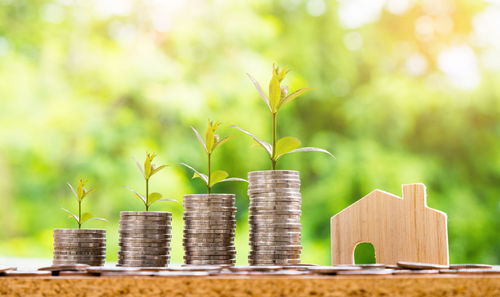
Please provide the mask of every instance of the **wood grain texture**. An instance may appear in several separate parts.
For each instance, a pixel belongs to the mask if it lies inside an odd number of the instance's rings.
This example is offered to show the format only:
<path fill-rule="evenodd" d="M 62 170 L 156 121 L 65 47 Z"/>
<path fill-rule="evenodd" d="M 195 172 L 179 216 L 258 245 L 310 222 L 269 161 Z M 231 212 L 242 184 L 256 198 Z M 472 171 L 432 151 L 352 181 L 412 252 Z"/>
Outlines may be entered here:
<path fill-rule="evenodd" d="M 370 242 L 374 246 L 377 263 L 395 264 L 399 261 L 417 262 L 449 265 L 447 226 L 447 217 L 445 213 L 427 207 L 425 184 L 408 184 L 403 186 L 403 198 L 380 190 L 375 190 L 340 212 L 331 218 L 331 234 L 332 264 L 354 264 L 354 249 L 360 242 Z"/>
<path fill-rule="evenodd" d="M 438 275 L 434 276 L 374 276 L 370 277 L 358 276 L 332 276 L 276 277 L 264 276 L 205 277 L 43 277 L 0 277 L 0 296 L 81 296 L 107 296 L 111 297 L 120 296 L 202 296 L 206 297 L 217 296 L 241 296 L 250 297 L 291 296 L 295 297 L 306 296 L 326 296 L 337 297 L 344 296 L 369 297 L 373 296 L 386 297 L 452 297 L 459 296 L 496 297 L 500 296 L 500 276 L 496 275 L 476 276 L 463 276 L 455 275 L 450 276 Z"/>

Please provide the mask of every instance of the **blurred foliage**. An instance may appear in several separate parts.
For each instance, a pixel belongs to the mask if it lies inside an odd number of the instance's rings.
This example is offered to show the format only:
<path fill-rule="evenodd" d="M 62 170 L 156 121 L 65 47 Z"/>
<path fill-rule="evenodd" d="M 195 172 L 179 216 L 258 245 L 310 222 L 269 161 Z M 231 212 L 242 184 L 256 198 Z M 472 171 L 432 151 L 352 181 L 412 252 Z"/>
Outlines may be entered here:
<path fill-rule="evenodd" d="M 499 137 L 500 95 L 498 23 L 500 8 L 491 3 L 467 0 L 406 1 L 402 0 L 357 1 L 293 0 L 266 1 L 56 0 L 0 0 L 0 255 L 51 258 L 53 228 L 73 227 L 57 206 L 71 207 L 66 184 L 86 175 L 92 188 L 98 188 L 96 198 L 83 202 L 96 216 L 108 218 L 108 261 L 116 260 L 119 211 L 143 209 L 123 186 L 143 187 L 132 158 L 140 159 L 146 151 L 158 152 L 159 163 L 205 164 L 205 158 L 189 126 L 202 126 L 209 117 L 222 120 L 221 135 L 236 135 L 235 139 L 222 147 L 212 160 L 214 167 L 226 169 L 230 176 L 245 178 L 248 171 L 270 168 L 267 157 L 257 148 L 251 148 L 251 140 L 228 126 L 233 124 L 251 129 L 259 139 L 271 139 L 270 115 L 246 73 L 251 73 L 260 82 L 268 81 L 272 62 L 291 68 L 287 81 L 293 91 L 305 86 L 315 88 L 279 113 L 278 134 L 301 138 L 303 145 L 322 147 L 336 155 L 337 161 L 323 154 L 301 154 L 283 157 L 277 168 L 301 170 L 303 201 L 303 263 L 330 263 L 329 218 L 376 187 L 400 195 L 402 183 L 424 182 L 427 186 L 429 206 L 448 213 L 451 262 L 483 262 L 500 264 L 500 166 Z M 184 168 L 172 166 L 160 172 L 150 185 L 159 192 L 181 201 L 184 194 L 205 192 L 203 183 L 192 183 Z M 220 183 L 212 190 L 237 194 L 237 264 L 246 264 L 248 251 L 248 200 L 245 183 Z M 173 210 L 172 263 L 182 262 L 182 206 L 154 204 L 152 210 Z M 87 227 L 102 227 L 103 223 L 89 222 Z"/>

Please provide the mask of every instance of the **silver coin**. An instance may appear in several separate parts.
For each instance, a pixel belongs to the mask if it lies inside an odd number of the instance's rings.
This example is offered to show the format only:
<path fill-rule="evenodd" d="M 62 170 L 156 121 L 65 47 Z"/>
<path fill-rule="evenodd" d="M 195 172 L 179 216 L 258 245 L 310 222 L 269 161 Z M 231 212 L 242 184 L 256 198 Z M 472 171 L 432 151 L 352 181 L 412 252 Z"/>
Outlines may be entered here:
<path fill-rule="evenodd" d="M 253 207 L 253 205 L 257 205 L 258 206 L 267 204 L 268 205 L 272 205 L 277 203 L 282 204 L 287 204 L 292 205 L 297 207 L 301 206 L 302 202 L 300 197 L 289 198 L 273 197 L 260 197 L 250 196 L 250 203 Z"/>
<path fill-rule="evenodd" d="M 54 234 L 76 234 L 80 235 L 87 234 L 105 234 L 106 232 L 106 230 L 102 229 L 54 229 Z"/>
<path fill-rule="evenodd" d="M 170 228 L 160 227 L 151 226 L 146 228 L 132 227 L 126 227 L 120 226 L 119 230 L 120 234 L 121 232 L 136 233 L 148 233 L 165 234 L 169 234 L 171 230 Z"/>
<path fill-rule="evenodd" d="M 258 171 L 253 171 L 248 173 L 248 176 L 263 175 L 274 175 L 287 174 L 296 175 L 298 176 L 300 174 L 299 171 L 293 170 L 262 170 Z"/>
<path fill-rule="evenodd" d="M 121 233 L 120 235 L 120 239 L 121 241 L 134 242 L 134 241 L 141 242 L 168 242 L 172 239 L 170 234 L 166 235 L 145 235 L 137 234 L 125 233 Z"/>
<path fill-rule="evenodd" d="M 234 257 L 236 254 L 236 252 L 215 251 L 214 251 L 189 251 L 191 252 L 186 252 L 185 255 L 190 257 L 195 256 L 230 256 Z"/>
<path fill-rule="evenodd" d="M 300 183 L 284 182 L 275 182 L 271 183 L 249 184 L 248 191 L 260 190 L 264 190 L 268 191 L 269 190 L 273 190 L 273 191 L 277 189 L 281 190 L 282 189 L 292 191 L 299 191 L 300 189 Z"/>
<path fill-rule="evenodd" d="M 449 265 L 432 264 L 428 263 L 406 262 L 408 261 L 398 261 L 397 264 L 399 267 L 407 269 L 448 269 L 449 267 Z"/>
<path fill-rule="evenodd" d="M 249 264 L 252 265 L 283 265 L 296 264 L 300 264 L 300 260 L 282 259 L 277 259 L 259 260 L 253 260 L 249 259 Z"/>
<path fill-rule="evenodd" d="M 233 238 L 223 239 L 214 239 L 216 240 L 202 238 L 200 239 L 183 239 L 183 245 L 186 246 L 213 246 L 211 247 L 219 246 L 224 247 L 231 246 L 235 243 Z"/>
<path fill-rule="evenodd" d="M 146 225 L 153 224 L 170 225 L 172 221 L 171 217 L 167 219 L 165 218 L 160 218 L 152 217 L 150 218 L 139 219 L 133 218 L 134 219 L 126 218 L 121 218 L 119 222 L 121 226 L 123 224 L 134 225 Z"/>
<path fill-rule="evenodd" d="M 254 258 L 252 259 L 257 259 L 258 261 L 271 260 L 275 261 L 276 260 L 286 260 L 287 264 L 288 262 L 289 264 L 290 260 L 299 260 L 300 258 L 300 254 L 296 255 L 273 254 L 272 254 L 251 254 L 248 256 Z"/>
<path fill-rule="evenodd" d="M 210 213 L 203 213 L 195 214 L 190 213 L 182 215 L 185 222 L 187 221 L 200 222 L 204 221 L 220 223 L 232 222 L 235 221 L 235 216 L 234 214 L 226 215 L 210 215 Z"/>
<path fill-rule="evenodd" d="M 122 247 L 135 248 L 145 248 L 152 247 L 150 248 L 161 247 L 168 247 L 170 243 L 166 242 L 134 242 L 120 241 L 118 244 L 118 246 Z"/>
<path fill-rule="evenodd" d="M 248 221 L 250 223 L 248 224 L 259 225 L 266 225 L 273 224 L 282 225 L 284 224 L 289 225 L 293 225 L 300 224 L 300 219 L 296 217 L 285 217 L 287 218 L 279 217 L 250 217 Z"/>
<path fill-rule="evenodd" d="M 206 224 L 190 222 L 185 222 L 184 228 L 189 229 L 230 229 L 234 230 L 236 226 L 235 223 L 223 223 L 221 224 L 217 223 L 212 223 Z"/>
<path fill-rule="evenodd" d="M 213 205 L 206 205 L 199 203 L 198 203 L 190 205 L 188 204 L 186 205 L 185 203 L 184 207 L 186 210 L 197 211 L 195 212 L 212 211 L 217 211 L 222 212 L 220 211 L 228 212 L 235 211 L 238 209 L 233 205 L 229 206 Z"/>
<path fill-rule="evenodd" d="M 207 208 L 201 208 L 197 209 L 191 208 L 185 208 L 184 211 L 184 215 L 193 216 L 208 216 L 212 214 L 212 216 L 212 217 L 221 215 L 224 219 L 225 218 L 232 216 L 236 213 L 236 209 L 227 209 L 215 208 L 211 209 Z"/>
<path fill-rule="evenodd" d="M 249 206 L 249 212 L 253 214 L 258 213 L 261 211 L 301 211 L 301 206 L 295 206 L 291 205 L 287 206 L 275 206 L 270 205 L 266 206 Z"/>
<path fill-rule="evenodd" d="M 124 237 L 136 238 L 155 239 L 169 238 L 172 236 L 171 235 L 163 230 L 159 230 L 158 232 L 149 232 L 126 230 L 121 230 L 123 231 L 119 231 L 119 234 Z"/>
<path fill-rule="evenodd" d="M 231 252 L 235 252 L 236 250 L 234 246 L 235 245 L 227 246 L 189 246 L 189 245 L 184 247 L 185 249 L 185 251 L 218 251 Z"/>
<path fill-rule="evenodd" d="M 287 211 L 279 210 L 260 210 L 258 211 L 253 211 L 250 215 L 249 217 L 253 217 L 257 218 L 262 217 L 262 218 L 271 217 L 278 217 L 282 216 L 284 217 L 288 216 L 292 217 L 296 217 L 301 215 L 301 211 L 299 210 L 291 210 Z"/>
<path fill-rule="evenodd" d="M 85 237 L 73 236 L 64 236 L 56 235 L 53 237 L 54 241 L 59 241 L 84 242 L 105 242 L 106 240 L 106 236 L 90 237 L 83 236 Z"/>
<path fill-rule="evenodd" d="M 221 264 L 225 265 L 229 265 L 231 266 L 235 264 L 235 261 L 229 260 L 231 261 L 225 260 L 185 260 L 185 264 L 188 265 L 221 265 Z"/>
<path fill-rule="evenodd" d="M 76 248 L 58 247 L 54 247 L 54 252 L 100 252 L 98 253 L 107 251 L 106 250 L 106 247 L 99 247 L 81 248 L 82 247 Z"/>
<path fill-rule="evenodd" d="M 248 185 L 250 186 L 263 185 L 269 185 L 277 183 L 286 183 L 297 184 L 300 186 L 301 182 L 300 177 L 296 176 L 284 175 L 280 176 L 261 176 L 249 177 L 248 181 Z"/>
<path fill-rule="evenodd" d="M 154 254 L 165 253 L 170 251 L 170 248 L 168 247 L 132 247 L 120 246 L 120 251 L 127 252 L 141 253 Z"/>
<path fill-rule="evenodd" d="M 169 257 L 169 256 L 165 251 L 160 253 L 150 253 L 142 252 L 124 251 L 120 250 L 119 252 L 118 250 L 118 255 L 123 257 L 127 259 L 158 259 L 162 258 Z"/>
<path fill-rule="evenodd" d="M 333 266 L 316 266 L 308 267 L 307 269 L 312 272 L 318 274 L 324 274 L 328 275 L 335 274 L 340 271 L 350 271 L 361 270 L 361 267 L 344 265 L 337 265 Z"/>
<path fill-rule="evenodd" d="M 165 267 L 168 265 L 168 261 L 163 260 L 153 261 L 144 261 L 138 260 L 140 261 L 133 261 L 121 262 L 116 266 L 123 267 Z"/>
<path fill-rule="evenodd" d="M 82 235 L 76 234 L 71 235 L 65 234 L 54 234 L 53 237 L 54 239 L 71 240 L 79 240 L 81 239 L 86 240 L 90 239 L 99 240 L 105 240 L 106 238 L 106 236 L 105 235 L 95 234 L 80 234 Z"/>
<path fill-rule="evenodd" d="M 67 249 L 76 248 L 95 248 L 106 247 L 106 243 L 104 242 L 95 243 L 95 242 L 76 243 L 72 242 L 60 243 L 62 242 L 54 242 L 54 248 L 69 248 Z"/>
<path fill-rule="evenodd" d="M 136 237 L 128 237 L 120 236 L 119 241 L 119 243 L 131 244 L 140 243 L 144 243 L 144 244 L 148 243 L 157 244 L 166 243 L 170 241 L 171 237 L 171 235 L 167 235 L 169 236 L 165 236 L 165 238 L 156 239 L 152 239 Z"/>
<path fill-rule="evenodd" d="M 259 234 L 253 234 L 251 235 L 250 236 L 250 244 L 267 243 L 277 242 L 278 243 L 300 243 L 301 238 L 300 236 L 292 237 L 279 236 L 273 237 L 267 237 L 259 236 Z"/>
<path fill-rule="evenodd" d="M 492 265 L 484 264 L 450 264 L 450 269 L 493 269 L 493 267 Z"/>
<path fill-rule="evenodd" d="M 234 239 L 234 234 L 214 233 L 208 234 L 202 233 L 198 233 L 198 234 L 194 233 L 188 234 L 190 233 L 184 233 L 183 240 L 188 241 L 213 241 L 220 240 L 218 241 L 227 240 L 225 241 Z"/>
<path fill-rule="evenodd" d="M 225 255 L 223 256 L 184 256 L 184 259 L 193 260 L 235 260 L 234 256 L 232 255 Z"/>
<path fill-rule="evenodd" d="M 120 216 L 154 216 L 171 217 L 172 215 L 173 214 L 169 212 L 157 211 L 121 211 L 120 214 Z"/>
<path fill-rule="evenodd" d="M 249 207 L 253 208 L 270 207 L 292 207 L 299 208 L 301 207 L 301 203 L 293 203 L 289 201 L 281 202 L 283 201 L 272 201 L 258 202 L 250 200 Z"/>

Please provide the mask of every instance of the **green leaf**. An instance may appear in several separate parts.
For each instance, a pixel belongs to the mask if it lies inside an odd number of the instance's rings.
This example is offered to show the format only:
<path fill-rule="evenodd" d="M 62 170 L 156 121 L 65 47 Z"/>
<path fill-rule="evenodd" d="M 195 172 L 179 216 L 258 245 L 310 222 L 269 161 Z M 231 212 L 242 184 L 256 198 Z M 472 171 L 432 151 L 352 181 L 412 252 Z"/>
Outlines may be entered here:
<path fill-rule="evenodd" d="M 236 181 L 249 182 L 246 179 L 233 177 L 234 178 L 227 178 L 220 181 L 221 182 Z"/>
<path fill-rule="evenodd" d="M 165 198 L 161 198 L 163 199 L 160 199 L 154 202 L 167 201 L 171 201 L 176 202 L 180 204 L 179 201 L 178 201 L 175 199 Z"/>
<path fill-rule="evenodd" d="M 232 124 L 231 128 L 235 128 L 250 136 L 251 137 L 259 144 L 264 148 L 269 155 L 270 156 L 272 156 L 272 145 L 264 141 L 262 141 L 258 139 L 253 135 L 249 132 L 237 126 L 233 125 Z"/>
<path fill-rule="evenodd" d="M 83 199 L 92 193 L 96 191 L 96 189 L 92 189 L 88 191 L 86 191 L 88 190 L 84 188 L 85 193 L 83 197 L 82 198 L 82 202 L 83 200 Z"/>
<path fill-rule="evenodd" d="M 81 201 L 83 198 L 85 194 L 84 186 L 87 181 L 86 179 L 80 179 L 79 183 L 77 187 L 78 200 Z"/>
<path fill-rule="evenodd" d="M 107 220 L 103 218 L 93 217 L 87 220 L 88 221 L 97 220 L 106 221 L 107 223 Z"/>
<path fill-rule="evenodd" d="M 145 179 L 146 177 L 144 170 L 139 162 L 135 159 L 134 160 L 137 166 L 142 174 Z"/>
<path fill-rule="evenodd" d="M 78 202 L 79 200 L 79 199 L 78 195 L 70 183 L 67 183 L 67 184 L 73 193 L 75 197 L 77 200 Z"/>
<path fill-rule="evenodd" d="M 217 170 L 213 172 L 212 172 L 210 176 L 210 187 L 225 179 L 225 178 L 229 176 L 227 172 L 222 170 Z"/>
<path fill-rule="evenodd" d="M 152 176 L 164 168 L 168 166 L 169 165 L 162 165 L 158 167 L 153 169 L 151 173 L 151 177 Z"/>
<path fill-rule="evenodd" d="M 141 199 L 144 204 L 148 203 L 146 202 L 146 198 L 138 193 L 134 190 L 128 187 L 124 186 L 124 188 L 125 188 L 132 192 L 136 195 L 137 198 Z"/>
<path fill-rule="evenodd" d="M 90 213 L 86 212 L 87 213 L 83 213 L 81 216 L 80 221 L 81 219 L 80 223 L 83 223 L 91 219 L 92 217 L 92 215 Z"/>
<path fill-rule="evenodd" d="M 193 178 L 197 178 L 198 177 L 202 179 L 205 183 L 206 184 L 208 184 L 208 179 L 207 175 L 204 174 L 197 171 L 197 170 L 190 166 L 184 163 L 179 163 L 179 164 L 184 166 L 188 168 L 194 172 Z"/>
<path fill-rule="evenodd" d="M 276 153 L 275 160 L 277 160 L 283 155 L 292 151 L 298 147 L 299 147 L 301 143 L 300 140 L 294 137 L 284 137 L 280 139 L 279 139 L 276 144 Z"/>
<path fill-rule="evenodd" d="M 162 196 L 160 193 L 156 192 L 149 194 L 147 205 L 149 206 L 163 197 Z"/>
<path fill-rule="evenodd" d="M 266 95 L 260 85 L 251 75 L 247 73 L 248 76 L 254 85 L 261 97 L 264 101 L 268 107 L 271 112 L 272 112 L 272 110 L 269 101 L 268 97 Z"/>
<path fill-rule="evenodd" d="M 232 136 L 228 136 L 221 140 L 216 143 L 213 149 L 214 150 L 221 145 L 226 142 L 230 139 L 234 137 Z"/>
<path fill-rule="evenodd" d="M 144 164 L 144 170 L 146 179 L 150 179 L 149 178 L 151 175 L 152 166 L 152 162 L 155 156 L 156 156 L 154 153 L 152 154 L 147 153 L 146 156 L 146 158 Z"/>
<path fill-rule="evenodd" d="M 75 219 L 77 223 L 80 223 L 79 217 L 68 210 L 62 207 L 59 208 L 63 210 L 66 212 L 72 217 Z"/>
<path fill-rule="evenodd" d="M 201 136 L 197 130 L 193 127 L 191 127 L 199 141 L 202 145 L 205 151 L 208 153 L 207 147 Z"/>
<path fill-rule="evenodd" d="M 309 90 L 312 90 L 312 88 L 303 88 L 294 92 L 281 100 L 280 101 L 278 107 L 278 109 L 285 105 L 304 93 Z"/>
<path fill-rule="evenodd" d="M 313 147 L 302 147 L 304 148 L 299 148 L 291 151 L 285 154 L 287 154 L 301 152 L 321 152 L 325 153 L 329 155 L 335 159 L 336 159 L 334 155 L 331 154 L 331 153 L 324 149 Z"/>
<path fill-rule="evenodd" d="M 269 92 L 271 111 L 272 113 L 276 113 L 278 110 L 281 97 L 281 90 L 280 83 L 278 79 L 274 74 L 269 85 Z"/>

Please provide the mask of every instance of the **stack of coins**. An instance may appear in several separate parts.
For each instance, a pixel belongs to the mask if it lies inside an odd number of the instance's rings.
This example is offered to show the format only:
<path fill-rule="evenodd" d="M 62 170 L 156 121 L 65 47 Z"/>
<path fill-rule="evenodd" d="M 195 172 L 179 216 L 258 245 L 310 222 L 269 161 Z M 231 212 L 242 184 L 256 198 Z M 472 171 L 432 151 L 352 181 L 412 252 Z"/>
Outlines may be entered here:
<path fill-rule="evenodd" d="M 118 262 L 117 266 L 130 267 L 167 267 L 170 259 L 169 254 L 171 237 L 170 233 L 171 227 L 172 214 L 168 212 L 138 211 L 124 211 L 120 213 L 119 242 Z"/>
<path fill-rule="evenodd" d="M 301 237 L 301 225 L 300 221 L 301 209 L 300 179 L 298 171 L 274 170 L 270 171 L 259 171 L 249 172 L 249 185 L 248 192 L 250 200 L 249 216 L 250 234 L 250 243 L 249 265 L 272 265 L 295 264 L 300 263 L 300 255 L 302 248 L 300 243 Z"/>
<path fill-rule="evenodd" d="M 53 265 L 62 265 L 85 264 L 93 266 L 100 266 L 104 265 L 106 256 L 106 230 L 100 229 L 55 229 L 53 234 L 54 240 L 54 246 Z"/>
<path fill-rule="evenodd" d="M 185 251 L 184 259 L 186 264 L 199 265 L 234 265 L 236 252 L 234 244 L 234 239 L 236 223 L 235 216 L 236 211 L 234 194 L 195 194 L 195 195 L 184 195 L 184 236 L 183 243 Z"/>

